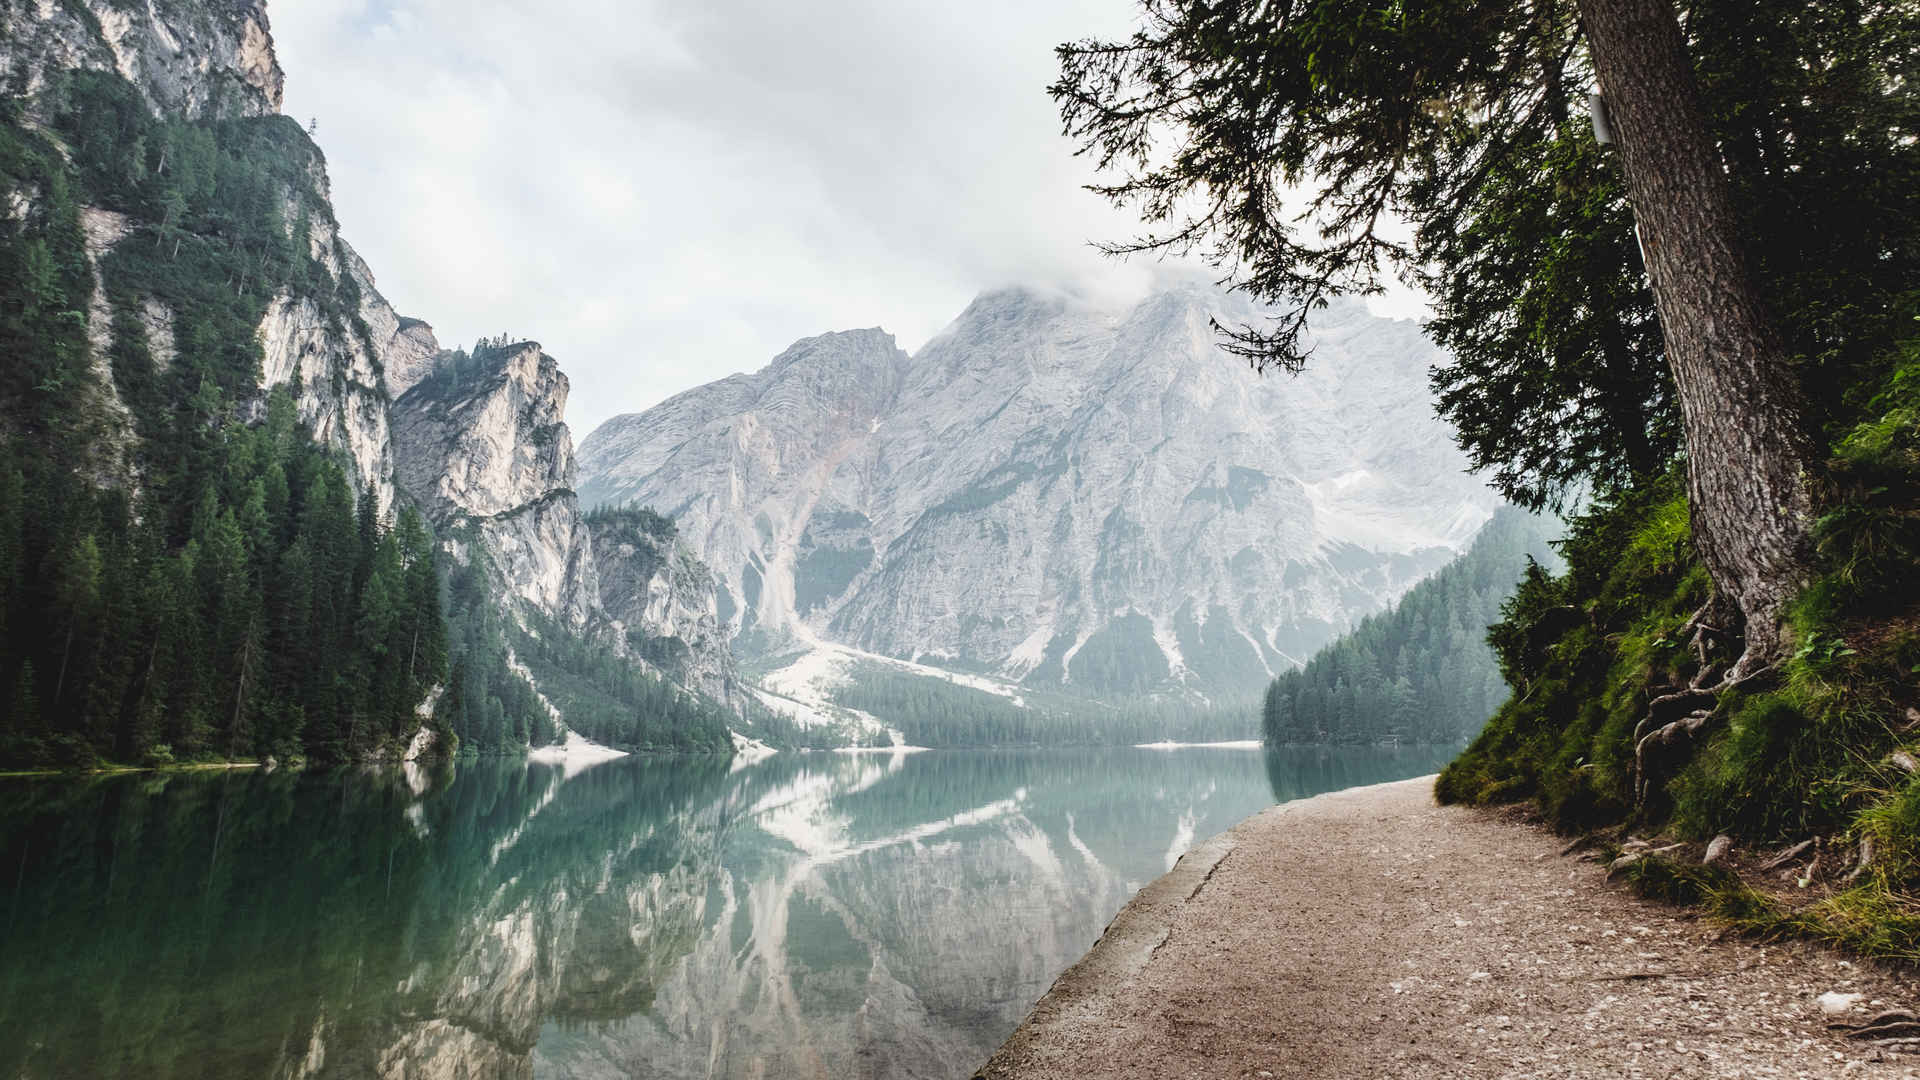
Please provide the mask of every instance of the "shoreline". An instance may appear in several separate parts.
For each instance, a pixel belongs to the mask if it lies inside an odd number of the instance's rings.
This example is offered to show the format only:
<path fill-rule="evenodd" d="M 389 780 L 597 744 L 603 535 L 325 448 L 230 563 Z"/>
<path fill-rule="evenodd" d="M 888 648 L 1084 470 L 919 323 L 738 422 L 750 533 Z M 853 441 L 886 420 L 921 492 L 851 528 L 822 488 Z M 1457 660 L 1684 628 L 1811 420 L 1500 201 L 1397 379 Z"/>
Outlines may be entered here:
<path fill-rule="evenodd" d="M 156 766 L 106 766 L 82 770 L 52 769 L 0 771 L 0 780 L 51 778 L 91 778 L 133 774 L 239 770 L 263 768 L 266 763 L 259 761 L 234 761 Z"/>
<path fill-rule="evenodd" d="M 1562 853 L 1564 839 L 1497 813 L 1437 806 L 1427 777 L 1325 794 L 1269 808 L 1186 853 L 1169 873 L 1140 889 L 1086 955 L 1060 975 L 1012 1035 L 973 1076 L 978 1080 L 1167 1076 L 1324 1078 L 1394 1076 L 1910 1077 L 1920 1061 L 1884 1046 L 1849 1040 L 1827 1025 L 1915 1004 L 1911 983 L 1882 966 L 1808 942 L 1761 942 L 1733 937 L 1696 911 L 1637 898 L 1592 862 Z M 1821 994 L 1859 994 L 1838 1014 L 1822 1009 Z"/>

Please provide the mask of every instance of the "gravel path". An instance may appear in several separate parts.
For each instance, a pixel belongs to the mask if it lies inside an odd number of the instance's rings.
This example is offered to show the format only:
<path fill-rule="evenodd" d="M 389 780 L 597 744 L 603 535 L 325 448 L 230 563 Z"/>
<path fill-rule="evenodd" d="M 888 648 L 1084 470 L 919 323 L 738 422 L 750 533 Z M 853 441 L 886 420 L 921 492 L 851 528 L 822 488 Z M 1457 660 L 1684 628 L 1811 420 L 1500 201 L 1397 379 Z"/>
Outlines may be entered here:
<path fill-rule="evenodd" d="M 1608 884 L 1596 864 L 1560 855 L 1561 839 L 1485 812 L 1437 807 L 1427 778 L 1327 795 L 1272 808 L 1187 854 L 1171 873 L 1141 891 L 1087 956 L 1061 976 L 1022 1026 L 978 1074 L 983 1078 L 1202 1077 L 1808 1077 L 1920 1077 L 1920 1058 L 1848 1042 L 1831 1031 L 1815 998 L 1828 990 L 1866 995 L 1850 1017 L 1920 1004 L 1920 988 L 1905 978 L 1814 946 L 1722 939 L 1715 925 Z"/>

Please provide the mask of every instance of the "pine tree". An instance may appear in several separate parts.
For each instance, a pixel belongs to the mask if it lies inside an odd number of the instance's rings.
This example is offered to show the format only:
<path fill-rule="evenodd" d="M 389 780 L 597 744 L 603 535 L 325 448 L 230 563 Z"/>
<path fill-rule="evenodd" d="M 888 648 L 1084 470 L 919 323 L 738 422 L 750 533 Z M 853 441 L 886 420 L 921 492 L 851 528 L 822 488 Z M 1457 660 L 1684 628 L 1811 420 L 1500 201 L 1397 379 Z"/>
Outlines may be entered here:
<path fill-rule="evenodd" d="M 57 708 L 64 699 L 66 682 L 77 636 L 91 629 L 99 605 L 102 562 L 98 544 L 92 535 L 84 535 L 75 542 L 61 561 L 55 574 L 55 595 L 64 624 L 64 638 L 59 669 L 51 702 Z"/>
<path fill-rule="evenodd" d="M 42 729 L 44 723 L 37 694 L 33 665 L 30 660 L 23 663 L 14 678 L 9 699 L 9 731 L 0 731 L 0 735 L 19 735 L 36 733 Z"/>
<path fill-rule="evenodd" d="M 9 444 L 0 441 L 0 677 L 11 671 L 16 652 L 10 631 L 14 611 L 21 602 L 21 585 L 25 539 L 25 477 L 13 462 Z"/>

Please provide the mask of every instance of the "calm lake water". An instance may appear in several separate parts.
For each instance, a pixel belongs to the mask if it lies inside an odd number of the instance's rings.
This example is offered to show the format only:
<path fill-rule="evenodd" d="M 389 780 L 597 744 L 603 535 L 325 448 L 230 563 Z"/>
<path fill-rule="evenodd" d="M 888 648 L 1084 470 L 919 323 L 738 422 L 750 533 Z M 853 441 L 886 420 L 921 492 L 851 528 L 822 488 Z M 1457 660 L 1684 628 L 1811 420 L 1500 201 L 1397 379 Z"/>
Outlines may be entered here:
<path fill-rule="evenodd" d="M 622 759 L 572 773 L 557 766 L 487 761 L 429 772 L 179 774 L 0 784 L 0 918 L 0 1074 L 9 1077 L 965 1077 L 1009 1034 L 1058 973 L 1084 953 L 1123 904 L 1189 847 L 1275 802 L 1434 771 L 1448 755 L 1431 749 L 1301 751 L 1188 749 L 779 756 L 746 768 L 703 759 Z"/>

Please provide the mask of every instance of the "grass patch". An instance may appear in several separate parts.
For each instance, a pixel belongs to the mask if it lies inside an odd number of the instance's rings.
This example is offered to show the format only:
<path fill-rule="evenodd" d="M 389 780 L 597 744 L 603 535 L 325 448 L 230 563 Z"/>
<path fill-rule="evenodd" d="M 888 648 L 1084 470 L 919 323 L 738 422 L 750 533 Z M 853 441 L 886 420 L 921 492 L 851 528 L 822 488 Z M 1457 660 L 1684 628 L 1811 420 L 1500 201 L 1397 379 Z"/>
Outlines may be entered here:
<path fill-rule="evenodd" d="M 1810 902 L 1795 904 L 1757 888 L 1727 870 L 1651 855 L 1636 860 L 1622 874 L 1637 896 L 1703 909 L 1710 917 L 1742 935 L 1767 940 L 1794 938 L 1815 940 L 1865 956 L 1920 963 L 1920 904 L 1872 880 Z"/>

